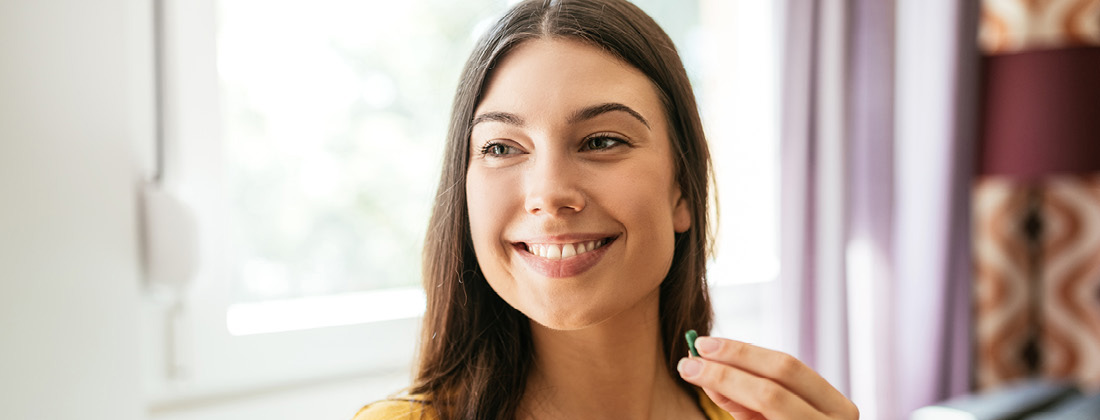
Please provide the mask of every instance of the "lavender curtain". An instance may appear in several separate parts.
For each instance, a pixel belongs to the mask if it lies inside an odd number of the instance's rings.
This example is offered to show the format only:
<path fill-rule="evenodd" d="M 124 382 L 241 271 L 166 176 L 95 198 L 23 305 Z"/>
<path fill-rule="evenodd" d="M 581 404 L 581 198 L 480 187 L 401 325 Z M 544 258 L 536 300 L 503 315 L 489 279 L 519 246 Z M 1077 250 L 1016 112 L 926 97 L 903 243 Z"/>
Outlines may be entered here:
<path fill-rule="evenodd" d="M 815 368 L 860 406 L 865 419 L 904 419 L 915 408 L 970 390 L 971 354 L 969 196 L 976 122 L 977 3 L 934 0 L 904 2 L 874 0 L 814 1 L 789 0 L 786 4 L 782 136 L 782 253 L 781 290 L 793 313 L 781 321 L 789 332 L 787 348 Z"/>
<path fill-rule="evenodd" d="M 899 379 L 916 385 L 898 390 L 898 408 L 907 412 L 920 406 L 969 391 L 972 386 L 972 279 L 970 191 L 974 175 L 975 145 L 978 134 L 978 66 L 980 55 L 976 43 L 980 2 L 937 1 L 903 2 L 899 12 L 899 78 L 897 143 L 899 147 L 899 190 L 897 239 L 899 321 L 897 327 Z"/>

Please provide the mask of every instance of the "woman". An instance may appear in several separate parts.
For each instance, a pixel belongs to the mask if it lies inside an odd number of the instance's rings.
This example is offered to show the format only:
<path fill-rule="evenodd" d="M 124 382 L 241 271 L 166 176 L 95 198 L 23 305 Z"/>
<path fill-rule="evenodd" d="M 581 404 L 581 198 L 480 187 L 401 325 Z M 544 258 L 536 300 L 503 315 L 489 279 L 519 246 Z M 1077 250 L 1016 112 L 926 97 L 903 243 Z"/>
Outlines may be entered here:
<path fill-rule="evenodd" d="M 696 344 L 702 356 L 686 358 L 685 330 L 710 331 L 712 313 L 705 284 L 709 155 L 691 87 L 671 40 L 649 16 L 625 0 L 531 0 L 515 5 L 479 43 L 463 71 L 454 105 L 442 178 L 425 246 L 424 275 L 428 297 L 418 369 L 410 395 L 367 405 L 356 419 L 424 418 L 433 419 L 561 418 L 566 419 L 755 419 L 857 419 L 857 409 L 817 374 L 790 356 L 730 340 L 701 336 Z"/>

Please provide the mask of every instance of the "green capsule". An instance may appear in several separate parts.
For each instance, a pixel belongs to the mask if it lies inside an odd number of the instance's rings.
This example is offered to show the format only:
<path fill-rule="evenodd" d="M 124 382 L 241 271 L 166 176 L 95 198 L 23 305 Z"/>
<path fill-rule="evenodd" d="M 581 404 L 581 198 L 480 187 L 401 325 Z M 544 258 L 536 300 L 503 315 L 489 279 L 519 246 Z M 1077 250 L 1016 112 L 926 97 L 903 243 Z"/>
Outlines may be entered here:
<path fill-rule="evenodd" d="M 692 329 L 685 333 L 685 338 L 687 342 L 689 350 L 691 356 L 695 357 L 699 357 L 699 353 L 697 351 L 695 347 L 695 340 L 699 337 L 696 331 Z"/>

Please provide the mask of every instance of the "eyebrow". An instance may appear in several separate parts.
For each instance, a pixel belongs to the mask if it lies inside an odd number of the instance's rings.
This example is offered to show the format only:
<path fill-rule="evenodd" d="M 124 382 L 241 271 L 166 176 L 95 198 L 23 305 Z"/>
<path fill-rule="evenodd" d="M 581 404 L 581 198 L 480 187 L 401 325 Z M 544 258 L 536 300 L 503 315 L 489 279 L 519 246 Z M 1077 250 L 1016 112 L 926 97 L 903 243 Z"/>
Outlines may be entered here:
<path fill-rule="evenodd" d="M 504 112 L 487 112 L 477 115 L 473 120 L 470 127 L 472 127 L 482 122 L 498 122 L 521 127 L 525 125 L 525 121 L 517 115 Z"/>
<path fill-rule="evenodd" d="M 604 103 L 583 108 L 574 113 L 569 120 L 570 123 L 576 123 L 582 121 L 591 119 L 606 113 L 618 111 L 624 112 L 632 116 L 638 120 L 648 128 L 651 128 L 647 120 L 639 113 L 633 109 L 621 103 Z"/>
<path fill-rule="evenodd" d="M 630 115 L 639 121 L 648 128 L 651 128 L 647 120 L 638 112 L 626 105 L 612 102 L 594 105 L 583 108 L 577 111 L 569 118 L 568 122 L 572 124 L 591 119 L 606 113 L 618 111 L 624 112 Z M 498 122 L 521 127 L 525 126 L 525 121 L 520 116 L 511 113 L 494 111 L 480 114 L 475 117 L 471 123 L 471 127 L 482 122 Z"/>

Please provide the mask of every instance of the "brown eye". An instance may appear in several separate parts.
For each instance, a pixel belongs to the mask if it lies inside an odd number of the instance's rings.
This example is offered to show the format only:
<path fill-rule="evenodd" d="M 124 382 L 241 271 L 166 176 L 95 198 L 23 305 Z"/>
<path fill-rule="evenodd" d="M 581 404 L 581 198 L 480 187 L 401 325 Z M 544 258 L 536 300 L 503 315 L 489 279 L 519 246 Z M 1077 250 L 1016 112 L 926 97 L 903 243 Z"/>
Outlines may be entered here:
<path fill-rule="evenodd" d="M 499 143 L 494 142 L 487 144 L 481 148 L 481 154 L 485 156 L 501 156 L 515 154 L 520 152 L 514 147 Z"/>
<path fill-rule="evenodd" d="M 584 150 L 603 150 L 612 148 L 627 143 L 623 140 L 615 137 L 601 135 L 588 138 L 585 141 L 582 148 Z"/>

